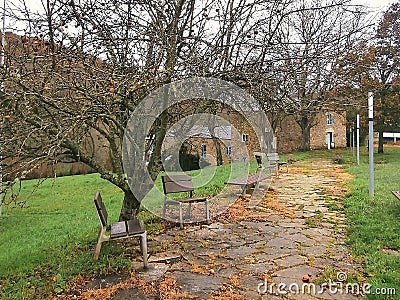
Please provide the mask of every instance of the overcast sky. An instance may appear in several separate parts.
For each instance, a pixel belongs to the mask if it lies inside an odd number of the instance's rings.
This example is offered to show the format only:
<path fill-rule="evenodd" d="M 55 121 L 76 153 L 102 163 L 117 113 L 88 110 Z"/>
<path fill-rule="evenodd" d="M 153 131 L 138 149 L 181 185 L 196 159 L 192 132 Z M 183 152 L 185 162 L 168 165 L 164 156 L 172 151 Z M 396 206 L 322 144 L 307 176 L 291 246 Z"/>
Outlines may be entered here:
<path fill-rule="evenodd" d="M 381 10 L 386 8 L 392 3 L 396 2 L 396 0 L 353 0 L 353 3 L 368 5 L 369 6 L 375 10 Z M 41 7 L 41 1 L 39 0 L 25 0 L 32 8 L 36 8 Z M 19 0 L 6 0 L 7 2 L 12 3 L 14 2 L 18 4 Z"/>
<path fill-rule="evenodd" d="M 354 0 L 354 3 L 364 4 L 374 8 L 384 8 L 397 1 L 391 0 Z"/>
<path fill-rule="evenodd" d="M 352 2 L 355 4 L 361 4 L 369 6 L 372 12 L 371 14 L 372 18 L 373 16 L 377 17 L 380 13 L 388 8 L 390 4 L 394 3 L 400 0 L 353 0 Z M 39 0 L 25 0 L 28 6 L 32 8 L 34 10 L 41 10 L 42 6 L 41 1 Z M 22 1 L 20 0 L 6 0 L 7 4 L 9 5 L 13 3 L 19 3 Z M 1 6 L 2 7 L 4 2 L 0 0 Z"/>

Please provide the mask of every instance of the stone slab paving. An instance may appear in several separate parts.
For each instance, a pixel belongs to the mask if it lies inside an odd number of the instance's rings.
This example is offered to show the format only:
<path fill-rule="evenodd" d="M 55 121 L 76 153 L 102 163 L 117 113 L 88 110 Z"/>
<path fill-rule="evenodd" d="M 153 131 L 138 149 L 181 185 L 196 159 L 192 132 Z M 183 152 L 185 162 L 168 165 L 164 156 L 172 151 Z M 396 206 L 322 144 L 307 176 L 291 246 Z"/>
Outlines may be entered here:
<path fill-rule="evenodd" d="M 320 284 L 326 282 L 330 278 L 335 282 L 336 272 L 358 272 L 361 268 L 352 261 L 345 243 L 345 219 L 342 211 L 330 208 L 327 202 L 327 194 L 330 186 L 342 184 L 329 171 L 336 167 L 324 161 L 307 161 L 307 167 L 295 164 L 289 168 L 289 173 L 282 173 L 274 179 L 267 195 L 259 205 L 251 208 L 253 215 L 260 216 L 245 220 L 238 220 L 220 217 L 209 225 L 191 225 L 182 230 L 177 227 L 173 227 L 162 234 L 149 238 L 149 249 L 163 249 L 150 257 L 150 271 L 136 272 L 135 276 L 154 286 L 166 278 L 172 278 L 183 295 L 180 299 L 345 299 L 356 299 L 351 295 L 343 295 L 321 288 Z M 305 279 L 310 281 L 309 286 L 315 285 L 316 291 L 301 292 Z M 340 208 L 341 195 L 330 195 L 329 202 L 335 201 Z M 142 292 L 137 299 L 145 299 Z M 162 262 L 162 257 L 170 258 Z M 122 299 L 116 295 L 114 299 Z M 153 299 L 151 294 L 147 299 Z"/>

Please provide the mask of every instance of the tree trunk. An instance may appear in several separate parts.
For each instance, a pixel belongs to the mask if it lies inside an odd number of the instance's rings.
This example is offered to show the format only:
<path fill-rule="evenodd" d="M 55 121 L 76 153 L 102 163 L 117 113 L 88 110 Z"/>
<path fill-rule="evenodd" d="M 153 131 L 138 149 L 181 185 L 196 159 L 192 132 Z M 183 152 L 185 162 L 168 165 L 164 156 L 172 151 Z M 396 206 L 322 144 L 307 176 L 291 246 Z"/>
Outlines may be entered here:
<path fill-rule="evenodd" d="M 383 130 L 379 130 L 378 148 L 378 153 L 384 153 L 383 144 Z"/>
<path fill-rule="evenodd" d="M 217 166 L 219 166 L 223 164 L 222 154 L 221 147 L 221 146 L 219 142 L 218 138 L 214 137 L 212 137 L 213 142 L 216 150 L 216 156 Z"/>
<path fill-rule="evenodd" d="M 131 190 L 128 188 L 124 193 L 124 198 L 120 214 L 119 221 L 125 221 L 136 218 L 136 214 L 137 215 L 139 211 L 140 203 L 133 194 Z"/>
<path fill-rule="evenodd" d="M 310 149 L 310 132 L 311 126 L 310 122 L 308 118 L 303 116 L 298 124 L 300 125 L 302 131 L 301 136 L 301 142 L 300 151 L 309 151 Z"/>

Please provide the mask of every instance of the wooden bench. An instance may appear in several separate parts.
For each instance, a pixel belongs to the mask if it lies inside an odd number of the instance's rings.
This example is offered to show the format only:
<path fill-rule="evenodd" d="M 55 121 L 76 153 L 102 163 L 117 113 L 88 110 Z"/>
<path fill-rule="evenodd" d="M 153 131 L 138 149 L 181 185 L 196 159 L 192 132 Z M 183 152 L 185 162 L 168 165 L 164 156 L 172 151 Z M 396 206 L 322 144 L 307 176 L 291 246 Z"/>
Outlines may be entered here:
<path fill-rule="evenodd" d="M 255 152 L 254 155 L 259 169 L 270 169 L 277 172 L 278 173 L 280 166 L 286 165 L 286 170 L 288 173 L 288 162 L 284 162 L 280 161 L 279 155 L 276 153 L 270 153 L 266 154 L 259 152 Z"/>
<path fill-rule="evenodd" d="M 268 168 L 268 169 L 275 168 L 275 165 L 271 165 L 267 163 L 266 162 L 266 155 L 263 153 L 258 152 L 254 153 L 255 158 L 259 169 L 263 169 Z"/>
<path fill-rule="evenodd" d="M 191 213 L 192 203 L 196 203 L 203 202 L 205 205 L 205 210 L 206 220 L 208 223 L 210 219 L 208 203 L 208 199 L 204 197 L 198 198 L 193 198 L 194 187 L 191 176 L 184 174 L 177 175 L 168 175 L 162 176 L 162 182 L 163 186 L 164 196 L 163 217 L 165 218 L 166 211 L 166 207 L 169 205 L 179 206 L 179 218 L 180 228 L 183 229 L 183 219 L 182 204 L 188 204 L 188 214 L 190 219 Z M 188 193 L 188 197 L 183 199 L 169 199 L 167 195 L 173 193 Z"/>
<path fill-rule="evenodd" d="M 245 177 L 239 178 L 231 180 L 227 182 L 225 182 L 225 184 L 230 185 L 237 185 L 241 187 L 242 191 L 241 193 L 244 194 L 248 188 L 252 187 L 256 187 L 259 183 L 260 182 L 271 177 L 268 175 L 264 175 L 255 174 Z"/>
<path fill-rule="evenodd" d="M 142 221 L 136 219 L 114 223 L 110 227 L 107 223 L 108 214 L 99 192 L 96 192 L 94 199 L 94 203 L 96 208 L 101 226 L 97 243 L 94 255 L 94 260 L 98 259 L 101 248 L 103 242 L 113 240 L 128 238 L 139 237 L 140 239 L 140 245 L 143 256 L 144 267 L 147 268 L 148 266 L 147 243 L 147 233 L 144 229 Z M 108 234 L 108 230 L 110 233 Z"/>
<path fill-rule="evenodd" d="M 392 191 L 392 193 L 399 201 L 400 199 L 400 191 Z"/>

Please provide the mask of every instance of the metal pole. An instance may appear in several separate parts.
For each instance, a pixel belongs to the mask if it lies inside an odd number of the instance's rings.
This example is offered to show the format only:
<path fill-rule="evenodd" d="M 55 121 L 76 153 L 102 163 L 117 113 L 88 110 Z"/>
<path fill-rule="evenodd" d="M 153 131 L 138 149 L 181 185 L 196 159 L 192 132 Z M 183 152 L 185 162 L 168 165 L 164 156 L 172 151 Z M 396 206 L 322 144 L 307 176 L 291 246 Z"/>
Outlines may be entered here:
<path fill-rule="evenodd" d="M 356 156 L 356 152 L 355 139 L 355 127 L 353 123 L 353 137 L 352 135 L 353 143 L 352 141 L 353 145 L 353 156 Z"/>
<path fill-rule="evenodd" d="M 1 40 L 0 61 L 0 67 L 3 68 L 5 59 L 4 60 L 5 54 L 5 20 L 6 4 L 6 0 L 4 0 L 3 3 L 3 12 L 2 23 Z M 0 217 L 2 216 L 3 196 L 3 183 L 2 162 L 2 142 L 0 139 Z M 2 81 L 1 86 L 1 97 L 5 96 L 4 95 L 4 85 Z"/>
<path fill-rule="evenodd" d="M 361 115 L 357 114 L 356 124 L 357 128 L 356 127 L 357 131 L 357 165 L 360 165 L 360 116 Z"/>
<path fill-rule="evenodd" d="M 373 93 L 369 91 L 368 96 L 368 109 L 369 131 L 369 195 L 370 197 L 374 197 L 374 158 L 373 154 L 374 150 L 374 140 L 373 119 Z"/>

